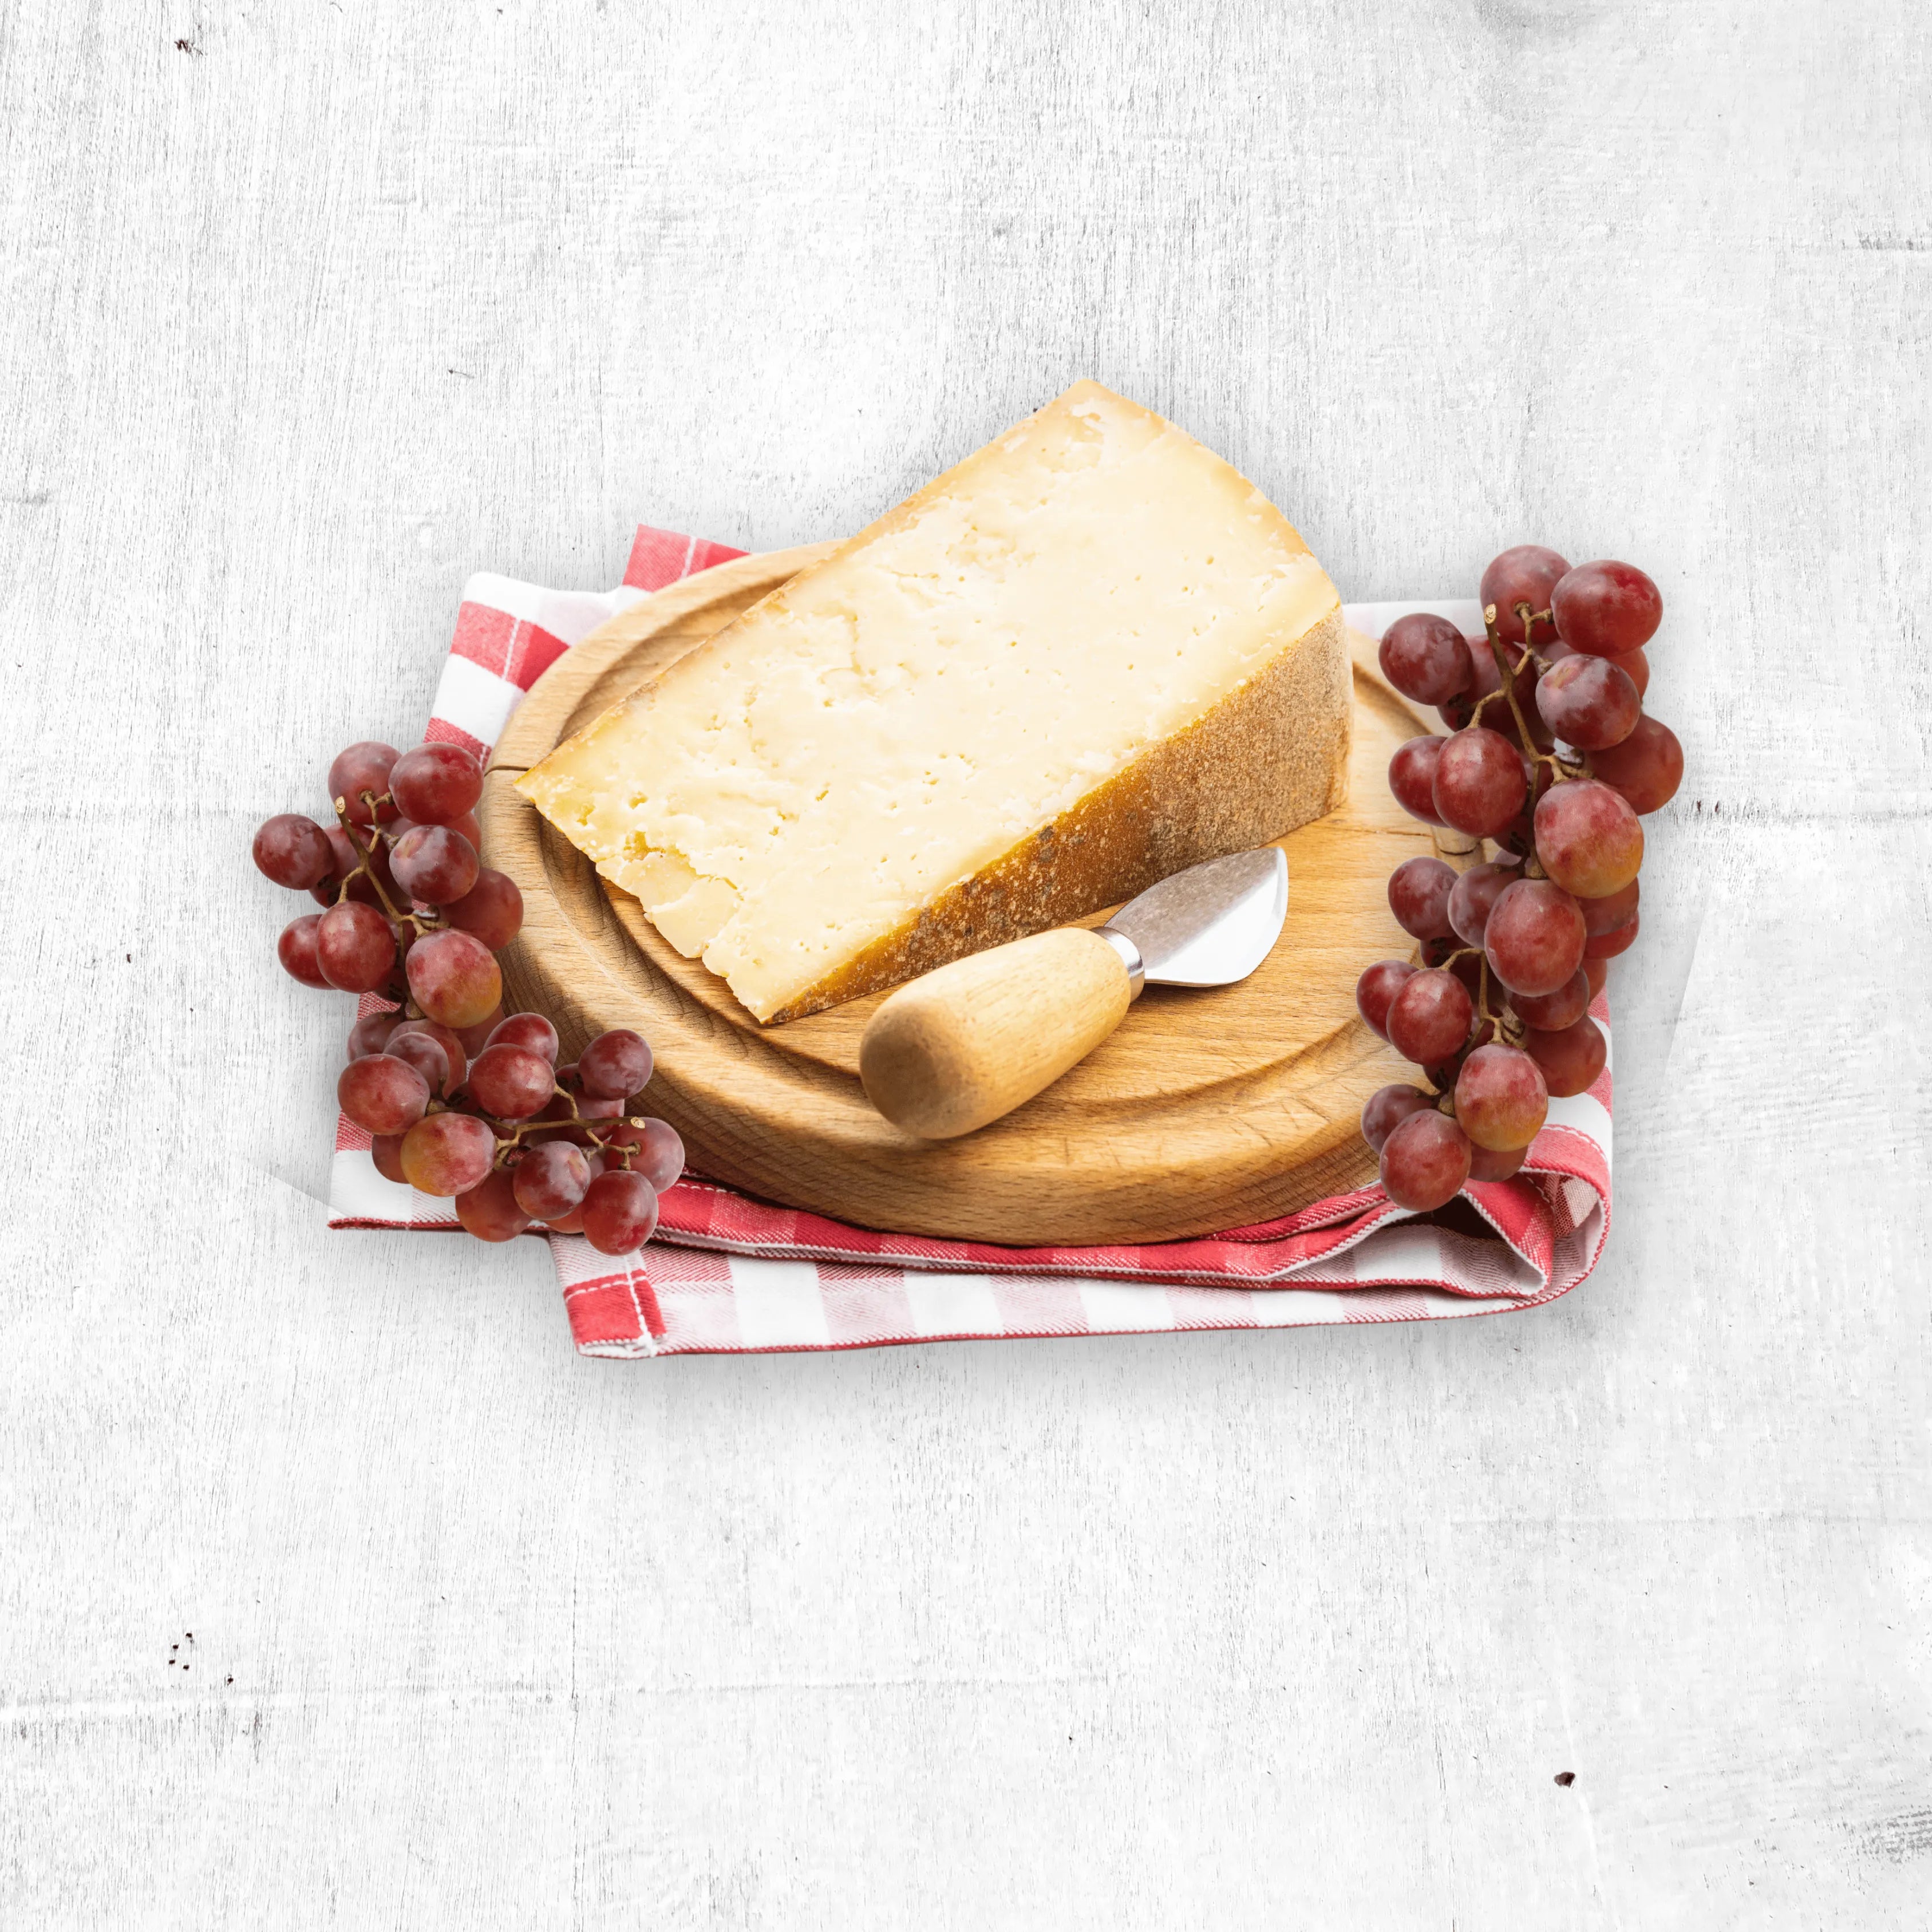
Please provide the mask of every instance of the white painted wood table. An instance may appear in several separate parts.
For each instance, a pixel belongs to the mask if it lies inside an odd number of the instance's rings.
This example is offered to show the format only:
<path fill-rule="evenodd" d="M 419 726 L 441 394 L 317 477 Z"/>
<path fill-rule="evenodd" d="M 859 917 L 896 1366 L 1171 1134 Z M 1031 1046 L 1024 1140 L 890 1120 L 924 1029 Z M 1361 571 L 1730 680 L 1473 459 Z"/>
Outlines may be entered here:
<path fill-rule="evenodd" d="M 0 5 L 1 572 L 6 640 L 4 1299 L 0 1305 L 0 1920 L 10 1927 L 1907 1928 L 1932 1914 L 1932 1532 L 1928 1532 L 1928 546 L 1932 481 L 1932 41 L 1919 0 L 1128 4 L 802 5 L 8 0 Z M 298 989 L 272 960 L 287 902 L 246 864 L 260 817 L 318 803 L 323 760 L 352 737 L 411 739 L 471 568 L 583 586 L 614 582 L 639 518 L 764 548 L 843 532 L 1082 374 L 1168 412 L 1258 478 L 1354 598 L 1461 587 L 1509 540 L 1642 561 L 1670 601 L 1654 688 L 1694 774 L 1653 831 L 1642 948 L 1618 973 L 1616 1228 L 1598 1276 L 1545 1312 L 1466 1323 L 609 1366 L 574 1358 L 541 1250 L 323 1231 L 320 1206 L 344 1003 Z"/>

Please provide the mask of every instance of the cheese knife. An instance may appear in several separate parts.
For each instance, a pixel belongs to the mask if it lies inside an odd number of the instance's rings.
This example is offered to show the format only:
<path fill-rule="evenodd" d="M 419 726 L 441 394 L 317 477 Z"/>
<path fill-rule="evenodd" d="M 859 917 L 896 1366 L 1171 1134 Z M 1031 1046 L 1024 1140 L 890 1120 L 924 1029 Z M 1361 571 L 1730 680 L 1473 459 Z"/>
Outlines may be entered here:
<path fill-rule="evenodd" d="M 1270 846 L 1210 860 L 1170 875 L 1142 892 L 1096 929 L 1069 926 L 1040 933 L 950 963 L 898 989 L 874 1013 L 860 1043 L 861 1079 L 871 1102 L 893 1124 L 925 1138 L 961 1136 L 1000 1118 L 1045 1089 L 1114 1031 L 1147 983 L 1204 988 L 1232 984 L 1252 974 L 1270 951 L 1284 923 L 1289 890 L 1286 860 L 1279 848 Z"/>

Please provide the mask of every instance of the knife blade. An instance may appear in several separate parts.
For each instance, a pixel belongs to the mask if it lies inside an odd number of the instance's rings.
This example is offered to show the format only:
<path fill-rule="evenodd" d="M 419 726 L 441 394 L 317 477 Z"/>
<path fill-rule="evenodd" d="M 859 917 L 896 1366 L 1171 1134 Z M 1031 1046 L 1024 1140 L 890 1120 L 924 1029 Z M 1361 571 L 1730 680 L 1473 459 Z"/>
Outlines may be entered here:
<path fill-rule="evenodd" d="M 1104 939 L 1125 938 L 1138 956 L 1138 963 L 1126 960 L 1130 980 L 1201 988 L 1234 983 L 1248 976 L 1268 956 L 1282 930 L 1288 905 L 1288 875 L 1285 854 L 1270 845 L 1204 862 L 1164 878 L 1137 896 L 1096 930 Z"/>

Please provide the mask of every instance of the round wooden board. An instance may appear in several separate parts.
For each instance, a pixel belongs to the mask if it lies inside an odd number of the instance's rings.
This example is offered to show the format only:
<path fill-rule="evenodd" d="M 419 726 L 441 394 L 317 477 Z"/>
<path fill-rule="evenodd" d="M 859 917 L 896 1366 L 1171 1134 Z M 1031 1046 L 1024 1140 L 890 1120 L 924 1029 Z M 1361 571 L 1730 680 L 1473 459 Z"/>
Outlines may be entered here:
<path fill-rule="evenodd" d="M 494 752 L 480 813 L 487 861 L 514 878 L 525 898 L 526 924 L 504 958 L 508 1004 L 550 1015 L 571 1052 L 598 1030 L 628 1025 L 651 1040 L 658 1065 L 645 1104 L 679 1129 L 694 1169 L 767 1199 L 873 1228 L 1025 1246 L 1107 1244 L 1179 1238 L 1266 1221 L 1372 1179 L 1376 1164 L 1358 1135 L 1361 1102 L 1407 1065 L 1360 1022 L 1353 985 L 1367 963 L 1413 950 L 1386 905 L 1388 874 L 1405 857 L 1435 850 L 1430 831 L 1394 803 L 1384 776 L 1394 745 L 1430 727 L 1378 678 L 1367 640 L 1355 638 L 1355 718 L 1348 803 L 1281 842 L 1291 872 L 1288 922 L 1269 959 L 1239 986 L 1207 992 L 1150 987 L 1114 1036 L 1054 1086 L 1006 1118 L 956 1142 L 926 1143 L 892 1127 L 869 1106 L 857 1078 L 857 1045 L 882 993 L 777 1028 L 761 1028 L 702 964 L 682 958 L 514 788 L 518 773 L 830 547 L 824 545 L 745 557 L 676 584 L 622 614 L 566 654 L 534 686 Z"/>

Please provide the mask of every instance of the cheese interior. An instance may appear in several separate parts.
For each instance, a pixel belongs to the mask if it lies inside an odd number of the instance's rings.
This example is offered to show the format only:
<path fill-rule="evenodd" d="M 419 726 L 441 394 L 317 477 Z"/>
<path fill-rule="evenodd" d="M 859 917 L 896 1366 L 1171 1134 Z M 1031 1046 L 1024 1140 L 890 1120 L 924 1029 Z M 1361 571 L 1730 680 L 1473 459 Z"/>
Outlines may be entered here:
<path fill-rule="evenodd" d="M 1251 484 L 1184 433 L 1095 384 L 1082 383 L 914 497 L 821 565 L 793 580 L 532 770 L 519 782 L 542 811 L 641 905 L 669 942 L 722 976 L 754 1015 L 766 1018 L 952 885 L 1000 858 L 1158 741 L 1186 727 L 1335 609 L 1336 591 L 1294 531 Z"/>

